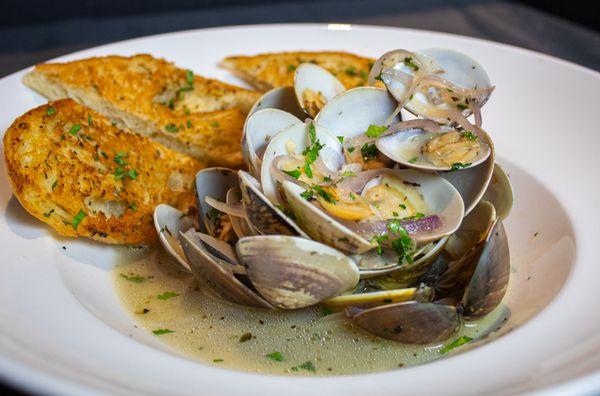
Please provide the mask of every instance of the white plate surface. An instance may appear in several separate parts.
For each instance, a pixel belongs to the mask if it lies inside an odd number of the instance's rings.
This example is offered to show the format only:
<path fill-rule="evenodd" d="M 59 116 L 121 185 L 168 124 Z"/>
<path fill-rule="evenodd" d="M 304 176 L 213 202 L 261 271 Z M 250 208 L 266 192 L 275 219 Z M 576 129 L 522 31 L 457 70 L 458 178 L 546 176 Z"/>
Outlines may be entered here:
<path fill-rule="evenodd" d="M 497 89 L 484 109 L 484 126 L 495 140 L 498 157 L 510 174 L 516 193 L 516 205 L 506 224 L 514 267 L 507 302 L 513 314 L 505 329 L 516 328 L 496 340 L 478 348 L 426 365 L 368 375 L 316 378 L 299 378 L 247 374 L 204 365 L 173 354 L 146 331 L 132 327 L 135 323 L 120 306 L 111 285 L 110 270 L 115 255 L 109 246 L 62 239 L 26 213 L 11 195 L 3 160 L 0 166 L 0 377 L 30 390 L 56 394 L 232 395 L 302 395 L 313 394 L 348 395 L 447 394 L 468 395 L 528 392 L 594 394 L 600 390 L 600 259 L 598 238 L 600 234 L 599 133 L 600 74 L 560 60 L 513 47 L 453 35 L 402 29 L 343 25 L 278 25 L 211 29 L 169 34 L 127 41 L 87 50 L 60 59 L 68 60 L 100 55 L 150 53 L 173 61 L 200 74 L 241 83 L 216 65 L 226 55 L 293 50 L 345 50 L 375 57 L 393 48 L 449 47 L 469 54 L 485 67 Z M 24 70 L 0 80 L 0 130 L 5 130 L 15 117 L 45 101 L 20 83 Z"/>

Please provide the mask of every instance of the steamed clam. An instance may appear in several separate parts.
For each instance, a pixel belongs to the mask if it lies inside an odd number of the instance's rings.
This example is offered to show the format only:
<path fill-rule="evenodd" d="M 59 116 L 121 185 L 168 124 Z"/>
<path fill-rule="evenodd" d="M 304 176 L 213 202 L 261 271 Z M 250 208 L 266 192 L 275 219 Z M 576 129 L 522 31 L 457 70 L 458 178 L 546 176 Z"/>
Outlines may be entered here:
<path fill-rule="evenodd" d="M 508 244 L 502 223 L 512 208 L 512 188 L 502 168 L 495 163 L 494 144 L 489 134 L 482 128 L 481 109 L 494 90 L 484 69 L 467 55 L 444 49 L 429 49 L 416 52 L 397 50 L 383 55 L 373 67 L 370 78 L 374 86 L 346 90 L 332 74 L 313 64 L 301 64 L 295 71 L 294 86 L 269 91 L 249 113 L 241 145 L 249 172 L 218 168 L 201 170 L 196 178 L 200 226 L 184 223 L 182 215 L 161 205 L 156 212 L 157 226 L 169 223 L 177 232 L 174 239 L 160 237 L 167 250 L 224 298 L 236 304 L 265 309 L 297 309 L 321 303 L 342 311 L 359 327 L 378 336 L 406 343 L 429 343 L 449 338 L 464 321 L 487 315 L 499 305 L 507 288 L 509 276 Z M 419 118 L 407 121 L 400 120 L 400 109 L 407 109 Z"/>

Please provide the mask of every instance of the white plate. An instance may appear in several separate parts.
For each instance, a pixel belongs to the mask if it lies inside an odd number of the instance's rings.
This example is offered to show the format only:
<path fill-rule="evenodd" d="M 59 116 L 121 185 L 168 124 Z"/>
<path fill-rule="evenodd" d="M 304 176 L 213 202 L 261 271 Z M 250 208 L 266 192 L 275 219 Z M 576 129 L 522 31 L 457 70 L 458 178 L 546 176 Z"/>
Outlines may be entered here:
<path fill-rule="evenodd" d="M 209 29 L 156 36 L 107 45 L 61 58 L 68 60 L 98 55 L 147 53 L 166 58 L 204 75 L 240 83 L 216 63 L 226 55 L 292 50 L 346 50 L 375 57 L 393 48 L 450 47 L 474 57 L 487 69 L 497 89 L 484 110 L 484 125 L 494 138 L 500 162 L 506 166 L 516 190 L 516 206 L 506 224 L 514 269 L 508 303 L 513 311 L 507 330 L 522 321 L 526 323 L 487 345 L 427 365 L 367 375 L 317 378 L 297 378 L 240 373 L 196 363 L 171 353 L 146 331 L 133 327 L 133 321 L 120 306 L 112 288 L 109 273 L 114 252 L 107 246 L 57 238 L 53 232 L 25 213 L 11 194 L 2 160 L 0 167 L 0 331 L 0 374 L 3 379 L 31 390 L 63 394 L 100 393 L 120 394 L 289 395 L 325 394 L 362 395 L 376 392 L 378 396 L 402 394 L 504 394 L 542 390 L 550 392 L 591 393 L 600 391 L 600 255 L 598 251 L 600 186 L 598 182 L 600 74 L 563 61 L 513 47 L 446 34 L 401 29 L 339 25 L 284 25 Z M 20 83 L 24 70 L 0 80 L 0 130 L 6 129 L 14 118 L 44 101 Z"/>

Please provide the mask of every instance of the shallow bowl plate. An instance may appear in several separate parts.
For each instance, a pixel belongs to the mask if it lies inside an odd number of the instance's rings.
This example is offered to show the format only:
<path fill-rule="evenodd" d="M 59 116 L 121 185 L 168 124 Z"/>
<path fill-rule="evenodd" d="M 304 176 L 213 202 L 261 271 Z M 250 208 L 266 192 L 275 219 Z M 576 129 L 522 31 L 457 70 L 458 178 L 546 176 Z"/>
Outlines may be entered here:
<path fill-rule="evenodd" d="M 600 229 L 597 149 L 600 145 L 597 115 L 600 74 L 555 58 L 512 47 L 453 35 L 403 29 L 342 25 L 270 25 L 199 30 L 136 39 L 91 49 L 61 58 L 69 60 L 98 55 L 148 53 L 167 59 L 203 75 L 242 83 L 216 64 L 226 55 L 298 50 L 345 50 L 374 57 L 394 48 L 446 47 L 465 52 L 484 66 L 497 88 L 484 110 L 484 125 L 495 140 L 499 161 L 510 175 L 516 194 L 514 210 L 506 223 L 513 268 L 507 303 L 512 315 L 497 339 L 487 344 L 426 365 L 373 374 L 338 377 L 302 378 L 248 374 L 193 362 L 172 352 L 155 337 L 135 324 L 119 303 L 112 286 L 111 269 L 117 256 L 114 248 L 89 242 L 62 239 L 26 213 L 11 195 L 3 161 L 0 161 L 0 324 L 0 378 L 35 392 L 59 394 L 231 395 L 281 395 L 283 388 L 287 396 L 308 394 L 365 395 L 376 389 L 378 396 L 403 394 L 509 394 L 532 391 L 580 393 L 600 391 L 600 286 L 600 257 L 597 239 Z M 45 101 L 20 83 L 24 70 L 0 80 L 0 130 L 5 130 L 16 116 Z M 562 139 L 569 130 L 581 135 L 579 139 Z M 567 97 L 571 104 L 555 110 Z"/>

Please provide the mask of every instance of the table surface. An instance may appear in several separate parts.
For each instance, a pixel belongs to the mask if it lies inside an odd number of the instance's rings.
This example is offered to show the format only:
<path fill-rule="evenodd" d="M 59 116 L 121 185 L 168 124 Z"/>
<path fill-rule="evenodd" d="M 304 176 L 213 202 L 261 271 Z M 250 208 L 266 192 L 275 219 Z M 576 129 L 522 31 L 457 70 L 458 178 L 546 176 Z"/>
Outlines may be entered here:
<path fill-rule="evenodd" d="M 135 37 L 181 30 L 218 26 L 265 23 L 336 22 L 402 27 L 446 32 L 491 40 L 526 48 L 565 59 L 596 70 L 600 71 L 600 33 L 579 26 L 570 22 L 518 3 L 504 1 L 430 0 L 368 0 L 323 0 L 325 1 L 303 3 L 287 2 L 279 4 L 236 6 L 189 11 L 96 19 L 84 18 L 24 26 L 0 26 L 0 63 L 0 77 L 45 60 L 85 48 Z M 11 390 L 0 385 L 0 394 L 8 394 Z"/>

